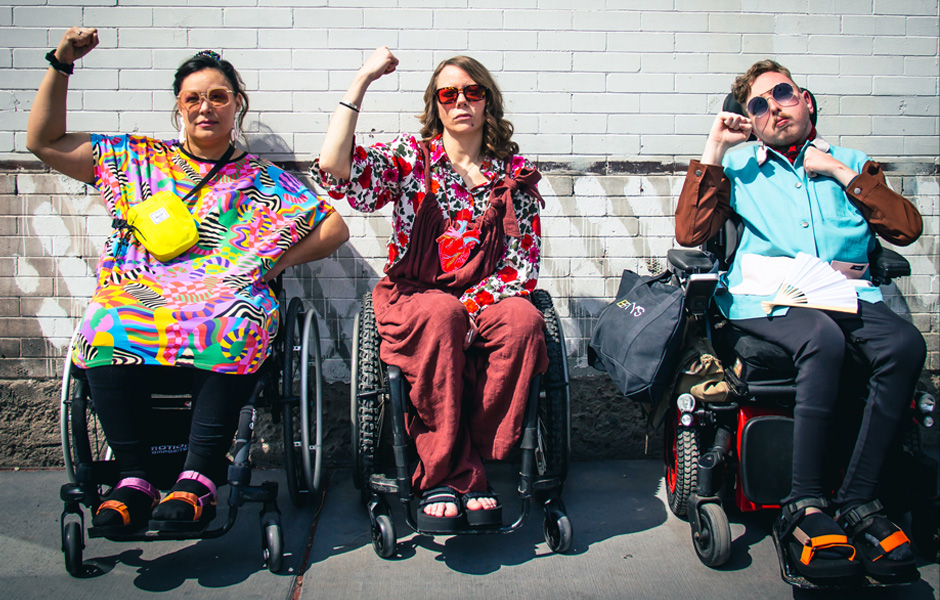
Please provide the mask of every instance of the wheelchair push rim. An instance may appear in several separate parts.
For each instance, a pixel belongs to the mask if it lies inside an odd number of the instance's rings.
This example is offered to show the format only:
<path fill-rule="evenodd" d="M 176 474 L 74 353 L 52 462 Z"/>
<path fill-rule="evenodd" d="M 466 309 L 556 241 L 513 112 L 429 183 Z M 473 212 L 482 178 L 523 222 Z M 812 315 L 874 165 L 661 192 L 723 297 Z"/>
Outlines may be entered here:
<path fill-rule="evenodd" d="M 285 467 L 290 497 L 296 507 L 303 507 L 309 494 L 319 491 L 322 466 L 322 359 L 320 351 L 318 323 L 314 312 L 310 306 L 299 298 L 293 298 L 287 311 L 283 361 L 282 400 Z M 312 380 L 309 371 L 312 367 L 315 372 Z M 315 387 L 314 394 L 310 393 L 311 384 Z"/>

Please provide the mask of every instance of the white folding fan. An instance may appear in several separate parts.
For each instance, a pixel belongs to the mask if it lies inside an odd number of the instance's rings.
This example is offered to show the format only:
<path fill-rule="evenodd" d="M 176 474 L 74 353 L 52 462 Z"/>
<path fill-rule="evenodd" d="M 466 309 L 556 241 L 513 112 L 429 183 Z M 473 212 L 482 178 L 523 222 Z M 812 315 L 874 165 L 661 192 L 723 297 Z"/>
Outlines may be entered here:
<path fill-rule="evenodd" d="M 856 289 L 841 272 L 836 271 L 827 263 L 816 257 L 800 252 L 795 258 L 774 299 L 762 302 L 762 309 L 769 315 L 775 306 L 786 306 L 803 307 L 852 313 L 858 311 Z"/>

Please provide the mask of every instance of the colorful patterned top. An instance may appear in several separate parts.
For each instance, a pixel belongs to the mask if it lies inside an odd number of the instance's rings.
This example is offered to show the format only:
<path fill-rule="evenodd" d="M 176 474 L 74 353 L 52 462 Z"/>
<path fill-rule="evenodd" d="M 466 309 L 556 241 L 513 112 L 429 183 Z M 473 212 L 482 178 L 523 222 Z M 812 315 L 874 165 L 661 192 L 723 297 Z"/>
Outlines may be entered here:
<path fill-rule="evenodd" d="M 379 143 L 369 147 L 355 145 L 349 181 L 340 180 L 320 170 L 318 161 L 314 164 L 313 173 L 327 188 L 331 197 L 337 199 L 346 197 L 353 208 L 363 212 L 372 212 L 393 202 L 393 233 L 387 244 L 388 256 L 385 272 L 400 261 L 407 251 L 417 209 L 425 195 L 424 166 L 418 138 L 404 133 L 388 145 Z M 506 236 L 504 254 L 495 273 L 467 289 L 460 299 L 472 316 L 503 298 L 526 295 L 536 287 L 541 253 L 539 202 L 535 197 L 517 190 L 513 195 L 513 205 L 521 234 L 519 238 Z M 428 144 L 431 167 L 431 185 L 445 217 L 453 220 L 458 229 L 483 214 L 489 206 L 490 191 L 504 177 L 506 162 L 485 159 L 480 169 L 487 182 L 468 190 L 462 176 L 455 171 L 445 152 L 442 140 L 440 135 Z M 525 157 L 515 155 L 509 159 L 513 175 L 525 168 L 534 168 Z"/>
<path fill-rule="evenodd" d="M 98 265 L 97 287 L 79 329 L 72 360 L 79 367 L 132 364 L 183 366 L 239 375 L 255 372 L 270 352 L 270 344 L 278 329 L 278 305 L 269 286 L 260 279 L 282 254 L 335 209 L 324 199 L 312 193 L 290 174 L 260 158 L 247 154 L 225 165 L 214 178 L 186 202 L 198 223 L 199 242 L 189 250 L 164 264 L 149 254 L 127 230 L 116 231 L 106 241 Z M 111 136 L 92 135 L 96 185 L 112 217 L 124 218 L 129 208 L 159 191 L 171 190 L 183 198 L 215 164 L 187 155 L 176 143 L 129 135 Z"/>

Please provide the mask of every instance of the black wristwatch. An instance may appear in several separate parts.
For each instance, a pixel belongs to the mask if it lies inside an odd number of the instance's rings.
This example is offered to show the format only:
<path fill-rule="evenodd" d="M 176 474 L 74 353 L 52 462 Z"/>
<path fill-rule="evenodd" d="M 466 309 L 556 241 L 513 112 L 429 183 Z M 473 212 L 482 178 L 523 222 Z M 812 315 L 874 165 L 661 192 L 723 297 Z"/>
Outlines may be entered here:
<path fill-rule="evenodd" d="M 46 54 L 45 58 L 55 70 L 67 76 L 72 75 L 74 68 L 74 64 L 63 63 L 57 60 L 55 53 L 55 48 Z"/>

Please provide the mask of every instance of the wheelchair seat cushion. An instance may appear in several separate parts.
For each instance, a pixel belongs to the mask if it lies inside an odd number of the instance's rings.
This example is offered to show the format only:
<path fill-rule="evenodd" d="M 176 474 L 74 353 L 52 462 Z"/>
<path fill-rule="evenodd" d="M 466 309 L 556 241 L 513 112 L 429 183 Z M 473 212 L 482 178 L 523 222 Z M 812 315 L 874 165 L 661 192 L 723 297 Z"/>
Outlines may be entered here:
<path fill-rule="evenodd" d="M 726 368 L 741 380 L 750 383 L 789 383 L 795 379 L 796 370 L 791 356 L 780 346 L 762 339 L 736 327 L 731 322 L 725 322 L 715 330 L 714 342 L 719 356 Z"/>

